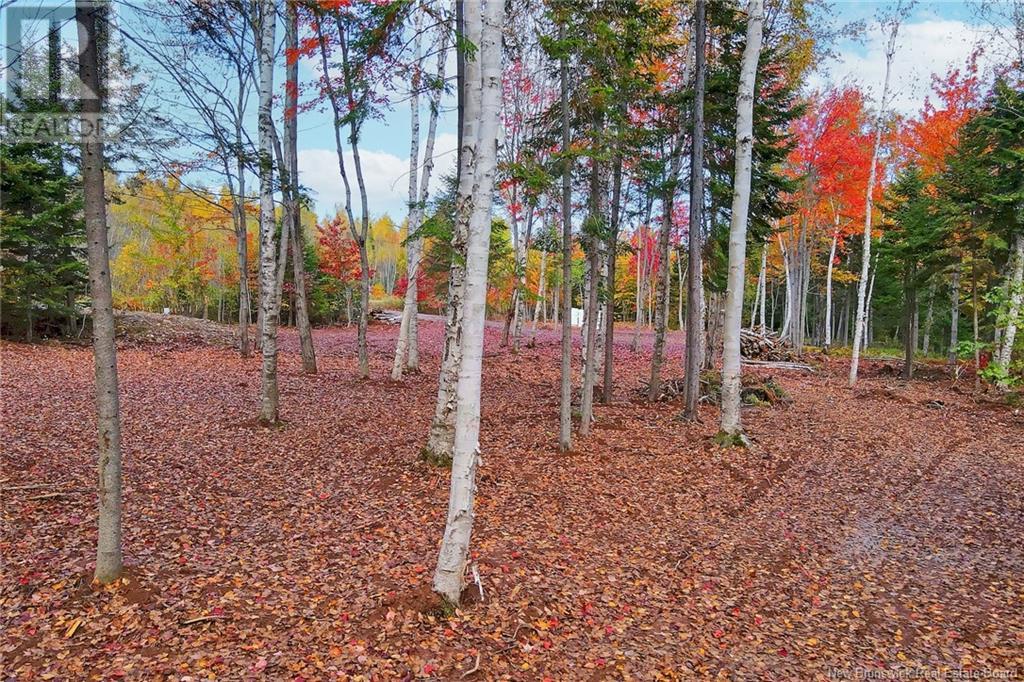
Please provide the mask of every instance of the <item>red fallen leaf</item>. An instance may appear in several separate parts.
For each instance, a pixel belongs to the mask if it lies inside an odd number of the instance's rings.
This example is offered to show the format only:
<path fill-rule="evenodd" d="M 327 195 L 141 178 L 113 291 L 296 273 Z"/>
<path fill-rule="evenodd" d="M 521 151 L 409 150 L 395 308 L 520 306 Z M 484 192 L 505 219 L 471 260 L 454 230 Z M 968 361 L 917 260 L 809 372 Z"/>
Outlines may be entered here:
<path fill-rule="evenodd" d="M 552 642 L 549 640 L 544 640 L 542 646 L 543 644 L 543 648 L 548 649 L 552 648 Z"/>
<path fill-rule="evenodd" d="M 763 618 L 759 615 L 758 615 L 754 617 L 754 621 L 755 625 L 761 625 L 763 621 Z"/>
<path fill-rule="evenodd" d="M 723 637 L 725 635 L 725 631 L 721 629 L 718 629 L 713 632 L 714 637 L 719 638 Z"/>
<path fill-rule="evenodd" d="M 522 556 L 521 552 L 514 550 L 510 554 L 513 559 L 517 559 L 521 557 Z"/>
<path fill-rule="evenodd" d="M 777 652 L 779 656 L 784 657 L 788 655 L 788 651 L 784 648 L 780 648 Z"/>
<path fill-rule="evenodd" d="M 252 672 L 261 672 L 267 667 L 268 663 L 267 658 L 259 658 L 251 667 Z"/>
<path fill-rule="evenodd" d="M 600 658 L 596 659 L 595 664 L 599 667 L 605 667 L 606 663 L 605 659 L 603 658 Z"/>
<path fill-rule="evenodd" d="M 606 635 L 610 635 L 614 633 L 614 628 L 610 626 L 605 626 L 605 631 Z"/>
<path fill-rule="evenodd" d="M 224 611 L 223 607 L 217 606 L 219 607 L 214 607 L 211 612 L 212 615 L 216 615 L 217 616 L 223 615 Z"/>
<path fill-rule="evenodd" d="M 325 500 L 329 498 L 329 494 L 326 492 L 322 492 L 318 495 L 320 500 Z"/>
<path fill-rule="evenodd" d="M 549 627 L 554 628 L 558 626 L 559 624 L 557 617 L 553 617 L 549 618 L 548 623 Z"/>
<path fill-rule="evenodd" d="M 428 663 L 423 666 L 422 671 L 424 675 L 430 675 L 435 672 L 436 668 L 433 664 Z"/>

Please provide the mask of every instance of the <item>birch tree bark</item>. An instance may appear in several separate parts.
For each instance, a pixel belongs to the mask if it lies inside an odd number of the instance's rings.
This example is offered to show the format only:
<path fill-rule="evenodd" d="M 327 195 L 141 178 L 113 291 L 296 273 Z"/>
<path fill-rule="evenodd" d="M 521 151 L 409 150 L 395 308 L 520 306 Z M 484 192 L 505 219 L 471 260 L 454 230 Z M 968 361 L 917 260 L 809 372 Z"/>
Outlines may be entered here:
<path fill-rule="evenodd" d="M 928 288 L 928 302 L 926 311 L 922 342 L 922 353 L 927 357 L 930 347 L 931 330 L 934 320 L 934 309 L 935 287 L 934 283 Z"/>
<path fill-rule="evenodd" d="M 1016 234 L 1014 241 L 1014 249 L 1013 256 L 1014 262 L 1012 276 L 1009 283 L 1010 291 L 1010 302 L 1007 317 L 1007 321 L 996 361 L 999 366 L 1008 370 L 1016 336 L 1024 291 L 1022 284 L 1024 280 L 1024 235 Z"/>
<path fill-rule="evenodd" d="M 466 273 L 468 226 L 474 207 L 474 171 L 477 162 L 481 91 L 481 66 L 479 58 L 470 58 L 462 46 L 457 46 L 463 71 L 463 82 L 458 85 L 462 125 L 460 140 L 457 201 L 452 240 L 452 261 L 449 269 L 448 288 L 445 315 L 446 324 L 435 412 L 422 455 L 429 461 L 444 464 L 452 461 L 455 435 L 455 410 L 457 403 L 456 389 L 462 360 L 462 327 L 464 284 Z M 456 4 L 462 7 L 464 36 L 469 36 L 471 22 L 478 41 L 480 34 L 480 21 L 479 0 Z"/>
<path fill-rule="evenodd" d="M 587 235 L 588 281 L 585 309 L 584 357 L 583 368 L 583 385 L 581 399 L 580 436 L 589 435 L 593 417 L 593 389 L 595 381 L 596 371 L 598 321 L 599 317 L 598 306 L 598 292 L 600 280 L 600 250 L 598 237 L 594 233 Z M 591 167 L 589 219 L 593 225 L 600 225 L 602 220 L 599 202 L 601 169 L 598 158 L 591 158 Z"/>
<path fill-rule="evenodd" d="M 741 410 L 741 368 L 740 345 L 745 277 L 746 236 L 751 184 L 753 144 L 753 105 L 756 77 L 761 47 L 764 18 L 763 0 L 750 0 L 747 9 L 747 36 L 742 59 L 737 102 L 736 143 L 734 181 L 729 244 L 729 263 L 725 310 L 723 355 L 721 432 L 728 440 L 746 442 L 742 435 Z"/>
<path fill-rule="evenodd" d="M 829 254 L 826 279 L 826 296 L 825 311 L 824 334 L 824 346 L 823 350 L 827 354 L 830 348 L 832 341 L 832 293 L 833 269 L 838 236 L 839 222 L 839 217 L 836 213 L 835 222 L 835 228 L 833 232 Z"/>
<path fill-rule="evenodd" d="M 691 176 L 690 199 L 690 218 L 688 238 L 688 300 L 686 334 L 685 406 L 683 414 L 684 418 L 697 419 L 697 405 L 700 395 L 700 369 L 702 361 L 703 311 L 702 239 L 704 189 L 704 119 L 706 8 L 706 0 L 696 0 L 695 15 L 695 52 L 693 125 L 690 172 Z"/>
<path fill-rule="evenodd" d="M 545 244 L 543 249 L 541 249 L 538 285 L 538 297 L 535 303 L 534 316 L 532 322 L 532 334 L 535 339 L 538 321 L 543 317 L 543 322 L 547 322 L 546 292 L 547 266 L 547 244 Z"/>
<path fill-rule="evenodd" d="M 472 190 L 476 198 L 468 227 L 465 292 L 463 320 L 463 356 L 459 373 L 451 486 L 446 527 L 434 576 L 434 589 L 450 603 L 457 604 L 461 594 L 474 517 L 475 479 L 480 457 L 479 441 L 481 376 L 486 306 L 487 275 L 492 203 L 497 156 L 496 143 L 500 113 L 502 28 L 504 12 L 504 0 L 488 0 L 481 20 L 473 17 L 481 14 L 478 2 L 466 2 L 467 32 L 482 27 L 477 40 L 482 84 L 470 82 L 470 86 L 481 89 L 479 138 L 476 144 L 478 156 Z M 473 114 L 467 109 L 467 119 Z"/>
<path fill-rule="evenodd" d="M 663 214 L 658 246 L 660 266 L 656 288 L 655 333 L 650 382 L 648 389 L 648 400 L 655 401 L 660 391 L 660 374 L 663 361 L 666 329 L 668 325 L 670 285 L 671 281 L 670 240 L 674 202 L 675 184 L 678 178 L 681 167 L 683 137 L 680 133 L 673 149 L 668 172 L 667 184 L 668 188 L 663 197 Z"/>
<path fill-rule="evenodd" d="M 416 280 L 418 272 L 419 254 L 417 241 L 414 235 L 419 226 L 415 222 L 419 197 L 417 175 L 420 148 L 419 95 L 422 78 L 422 11 L 416 13 L 413 43 L 413 71 L 410 81 L 410 116 L 411 124 L 408 193 L 408 209 L 406 242 L 407 270 L 407 281 L 399 333 L 397 341 L 391 376 L 393 381 L 401 379 L 405 366 L 409 343 L 410 327 L 416 314 Z"/>
<path fill-rule="evenodd" d="M 948 363 L 950 367 L 955 367 L 957 362 L 956 346 L 958 345 L 959 312 L 960 294 L 961 264 L 958 262 L 952 276 L 950 292 L 951 313 L 950 336 L 948 352 Z"/>
<path fill-rule="evenodd" d="M 616 150 L 613 179 L 610 214 L 610 229 L 607 243 L 606 268 L 607 295 L 604 319 L 604 354 L 602 392 L 602 403 L 606 405 L 611 404 L 613 396 L 614 370 L 614 332 L 616 261 L 621 211 L 623 162 L 621 155 Z M 619 142 L 617 139 L 616 143 L 618 151 Z"/>
<path fill-rule="evenodd" d="M 864 334 L 865 323 L 867 312 L 867 294 L 866 290 L 871 253 L 871 235 L 873 211 L 873 194 L 876 181 L 878 156 L 881 143 L 882 126 L 889 89 L 892 64 L 896 48 L 896 42 L 901 19 L 898 14 L 892 18 L 886 49 L 886 66 L 881 99 L 879 103 L 879 111 L 875 124 L 875 136 L 866 193 L 866 199 L 861 276 L 858 286 L 857 309 L 849 376 L 849 386 L 853 387 L 856 383 L 861 349 L 861 340 Z"/>
<path fill-rule="evenodd" d="M 122 491 L 119 392 L 106 211 L 104 168 L 104 146 L 102 138 L 83 135 L 81 142 L 83 195 L 92 314 L 96 409 L 98 433 L 98 531 L 95 579 L 105 584 L 118 580 L 122 571 Z M 96 16 L 106 8 L 90 0 L 77 0 L 75 12 L 81 49 L 78 67 L 79 77 L 85 90 L 81 102 L 82 130 L 97 130 L 102 110 L 102 88 L 97 42 L 97 22 L 104 19 Z"/>
<path fill-rule="evenodd" d="M 661 380 L 660 376 L 663 359 L 668 312 L 668 295 L 670 280 L 669 243 L 673 203 L 671 193 L 675 190 L 668 190 L 664 198 L 662 224 L 659 236 L 659 268 L 656 288 L 655 333 L 651 367 L 651 372 L 648 390 L 648 401 L 655 401 L 660 392 Z"/>
<path fill-rule="evenodd" d="M 261 376 L 261 401 L 259 422 L 272 425 L 278 421 L 279 400 L 277 378 L 277 329 L 279 313 L 277 302 L 277 258 L 276 253 L 273 187 L 273 133 L 272 110 L 276 16 L 273 0 L 260 0 L 260 31 L 258 43 L 259 87 L 258 127 L 259 133 L 260 231 L 260 308 L 262 317 L 261 340 L 262 365 Z"/>

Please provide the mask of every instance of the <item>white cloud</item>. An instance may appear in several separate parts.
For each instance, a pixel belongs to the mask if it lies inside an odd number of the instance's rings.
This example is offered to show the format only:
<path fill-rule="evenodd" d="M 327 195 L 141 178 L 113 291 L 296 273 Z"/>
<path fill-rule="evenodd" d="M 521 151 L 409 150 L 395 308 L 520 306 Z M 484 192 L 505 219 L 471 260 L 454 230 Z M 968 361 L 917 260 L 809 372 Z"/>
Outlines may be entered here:
<path fill-rule="evenodd" d="M 407 212 L 409 157 L 401 158 L 392 153 L 369 149 L 360 149 L 370 215 L 375 217 L 387 213 L 397 222 L 403 220 Z M 319 215 L 333 214 L 336 206 L 344 206 L 345 194 L 335 149 L 313 148 L 298 151 L 299 183 L 312 190 Z M 432 198 L 436 193 L 442 178 L 455 170 L 456 134 L 439 132 L 435 144 L 435 163 L 430 185 Z M 351 151 L 345 151 L 346 172 L 353 192 L 353 211 L 358 217 L 361 212 L 357 181 Z"/>
<path fill-rule="evenodd" d="M 919 111 L 931 89 L 931 74 L 945 75 L 949 69 L 964 66 L 969 55 L 977 45 L 986 46 L 992 42 L 991 32 L 958 20 L 929 19 L 904 24 L 900 29 L 896 54 L 893 60 L 889 106 L 900 114 L 913 115 Z M 865 45 L 857 47 L 848 44 L 841 47 L 838 59 L 829 61 L 808 80 L 811 87 L 821 89 L 828 85 L 850 82 L 859 84 L 876 103 L 882 92 L 885 70 L 885 46 L 887 37 L 876 23 L 868 29 Z"/>

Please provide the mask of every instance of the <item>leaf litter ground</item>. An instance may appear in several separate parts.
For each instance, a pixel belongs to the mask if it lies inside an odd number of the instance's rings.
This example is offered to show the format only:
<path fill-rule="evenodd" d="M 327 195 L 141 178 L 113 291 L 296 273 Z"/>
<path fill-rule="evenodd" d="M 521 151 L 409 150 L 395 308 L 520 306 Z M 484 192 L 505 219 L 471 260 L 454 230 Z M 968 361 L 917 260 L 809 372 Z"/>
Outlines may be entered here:
<path fill-rule="evenodd" d="M 473 556 L 484 591 L 468 587 L 465 608 L 445 613 L 428 588 L 447 503 L 448 474 L 417 459 L 433 409 L 442 324 L 430 319 L 422 323 L 423 372 L 394 383 L 387 377 L 397 327 L 372 326 L 373 380 L 356 378 L 354 329 L 317 330 L 320 374 L 301 375 L 296 338 L 286 330 L 281 365 L 282 426 L 257 427 L 259 359 L 241 360 L 228 348 L 191 343 L 126 344 L 120 355 L 124 433 L 126 579 L 111 588 L 90 585 L 95 519 L 91 352 L 81 348 L 2 344 L 3 508 L 0 667 L 8 679 L 462 679 L 821 679 L 857 671 L 1024 671 L 1024 416 L 1008 408 L 979 402 L 941 381 L 899 382 L 868 363 L 858 389 L 845 388 L 846 364 L 836 359 L 813 375 L 775 373 L 794 401 L 790 405 L 745 410 L 752 450 L 722 450 L 713 445 L 717 408 L 702 407 L 700 424 L 678 420 L 679 404 L 639 402 L 634 391 L 647 372 L 651 344 L 632 354 L 628 330 L 616 344 L 617 400 L 597 409 L 597 427 L 568 454 L 557 453 L 558 330 L 545 330 L 517 356 L 499 346 L 500 328 L 487 329 L 479 489 Z M 669 377 L 680 367 L 680 345 L 672 336 Z"/>

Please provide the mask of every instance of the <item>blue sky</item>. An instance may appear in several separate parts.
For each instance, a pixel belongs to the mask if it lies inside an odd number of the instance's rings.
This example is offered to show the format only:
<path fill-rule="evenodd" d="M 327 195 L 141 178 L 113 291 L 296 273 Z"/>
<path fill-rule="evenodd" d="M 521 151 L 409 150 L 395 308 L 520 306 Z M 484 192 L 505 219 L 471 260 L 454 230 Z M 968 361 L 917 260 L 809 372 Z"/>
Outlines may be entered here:
<path fill-rule="evenodd" d="M 977 41 L 986 39 L 976 28 L 971 8 L 964 2 L 920 2 L 904 25 L 892 77 L 894 94 L 890 106 L 909 116 L 919 110 L 929 89 L 931 73 L 945 73 L 949 67 L 963 64 Z M 884 40 L 875 20 L 877 13 L 892 8 L 892 2 L 834 2 L 836 22 L 865 21 L 868 29 L 862 41 L 843 40 L 835 47 L 841 58 L 823 63 L 808 80 L 807 88 L 819 88 L 848 80 L 858 82 L 878 97 L 884 74 Z M 363 144 L 364 154 L 373 164 L 373 177 L 369 181 L 374 197 L 372 212 L 389 212 L 398 221 L 404 216 L 409 150 L 409 108 L 404 104 L 385 114 L 385 120 L 367 124 Z M 341 197 L 341 185 L 336 166 L 329 118 L 310 114 L 300 127 L 304 132 L 301 142 L 303 183 L 317 192 L 318 211 L 329 211 Z M 454 111 L 441 120 L 438 152 L 450 152 L 437 161 L 441 169 L 453 168 L 455 140 Z"/>
<path fill-rule="evenodd" d="M 913 115 L 923 104 L 933 73 L 944 74 L 949 68 L 962 65 L 976 44 L 991 42 L 985 32 L 979 29 L 971 6 L 963 2 L 919 2 L 903 25 L 893 70 L 891 107 L 906 115 Z M 409 162 L 410 112 L 402 92 L 395 107 L 382 112 L 382 119 L 366 122 L 361 147 L 372 216 L 389 213 L 398 222 L 405 217 Z M 891 10 L 893 2 L 864 2 L 834 1 L 826 16 L 836 25 L 863 20 L 868 28 L 861 40 L 842 40 L 834 47 L 838 57 L 819 64 L 804 85 L 810 89 L 820 89 L 836 83 L 857 82 L 876 98 L 880 94 L 884 71 L 884 37 L 876 19 L 880 12 Z M 325 111 L 304 112 L 299 121 L 300 182 L 312 192 L 319 215 L 331 214 L 344 197 L 334 146 L 331 116 Z M 437 188 L 440 177 L 454 168 L 456 138 L 454 100 L 447 97 L 438 130 L 433 188 Z M 51 6 L 64 4 L 66 0 L 16 0 L 18 5 L 42 3 Z M 313 63 L 302 63 L 301 77 L 314 79 Z M 130 3 L 117 3 L 121 13 L 132 12 Z M 449 60 L 448 76 L 454 75 L 453 60 Z M 420 112 L 425 129 L 426 112 L 425 105 Z M 146 59 L 136 56 L 137 63 L 144 64 Z"/>

